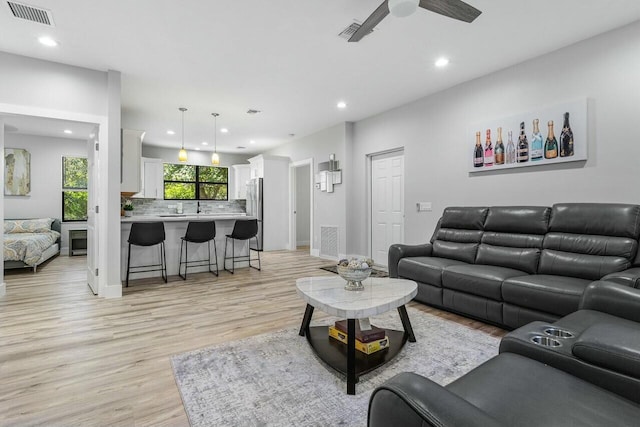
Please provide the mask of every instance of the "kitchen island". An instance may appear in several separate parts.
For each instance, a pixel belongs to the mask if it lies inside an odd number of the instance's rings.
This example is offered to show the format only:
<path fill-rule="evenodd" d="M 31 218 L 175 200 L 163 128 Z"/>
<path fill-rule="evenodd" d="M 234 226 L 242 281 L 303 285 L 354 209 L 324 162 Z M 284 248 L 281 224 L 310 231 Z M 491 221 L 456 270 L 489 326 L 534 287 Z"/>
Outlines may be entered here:
<path fill-rule="evenodd" d="M 218 267 L 219 271 L 224 271 L 224 247 L 227 234 L 231 234 L 236 220 L 243 220 L 254 219 L 254 217 L 235 213 L 237 214 L 178 214 L 156 215 L 137 215 L 121 218 L 121 280 L 125 280 L 127 267 L 128 239 L 132 222 L 163 222 L 165 229 L 165 243 L 167 270 L 169 276 L 178 275 L 181 239 L 185 234 L 189 221 L 216 221 L 216 241 Z M 131 265 L 160 264 L 160 251 L 158 246 L 152 247 L 131 246 Z M 201 244 L 189 243 L 189 260 L 207 259 L 208 255 L 207 244 Z M 163 282 L 159 271 L 130 274 L 130 280 L 147 277 L 158 277 L 159 282 Z M 235 250 L 238 255 L 247 253 L 247 242 L 236 241 Z M 209 271 L 206 265 L 198 267 L 189 267 L 188 274 L 205 271 Z M 236 268 L 248 267 L 248 262 L 236 262 Z M 213 260 L 213 244 L 211 244 L 212 258 Z M 229 243 L 229 252 L 231 249 L 231 243 Z"/>

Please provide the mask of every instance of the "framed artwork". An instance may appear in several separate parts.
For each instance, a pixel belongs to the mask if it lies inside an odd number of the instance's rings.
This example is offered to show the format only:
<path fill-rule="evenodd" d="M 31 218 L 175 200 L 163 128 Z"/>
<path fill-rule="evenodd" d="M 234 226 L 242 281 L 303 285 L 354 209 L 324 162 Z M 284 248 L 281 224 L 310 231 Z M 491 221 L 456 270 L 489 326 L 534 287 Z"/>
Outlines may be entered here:
<path fill-rule="evenodd" d="M 563 103 L 546 108 L 523 113 L 509 117 L 490 120 L 472 125 L 467 133 L 469 172 L 475 173 L 496 170 L 587 160 L 587 98 L 578 101 Z"/>
<path fill-rule="evenodd" d="M 30 154 L 27 150 L 19 149 L 5 148 L 4 153 L 5 168 L 4 181 L 4 195 L 11 196 L 27 196 L 30 192 Z"/>

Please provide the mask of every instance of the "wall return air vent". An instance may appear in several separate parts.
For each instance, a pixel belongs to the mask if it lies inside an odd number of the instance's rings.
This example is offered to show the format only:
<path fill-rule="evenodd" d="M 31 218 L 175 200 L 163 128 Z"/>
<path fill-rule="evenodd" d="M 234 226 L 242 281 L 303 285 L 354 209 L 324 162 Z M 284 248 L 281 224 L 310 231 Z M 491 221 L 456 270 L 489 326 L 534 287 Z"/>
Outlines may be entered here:
<path fill-rule="evenodd" d="M 14 17 L 49 26 L 54 26 L 53 18 L 51 12 L 48 10 L 12 1 L 6 1 Z"/>

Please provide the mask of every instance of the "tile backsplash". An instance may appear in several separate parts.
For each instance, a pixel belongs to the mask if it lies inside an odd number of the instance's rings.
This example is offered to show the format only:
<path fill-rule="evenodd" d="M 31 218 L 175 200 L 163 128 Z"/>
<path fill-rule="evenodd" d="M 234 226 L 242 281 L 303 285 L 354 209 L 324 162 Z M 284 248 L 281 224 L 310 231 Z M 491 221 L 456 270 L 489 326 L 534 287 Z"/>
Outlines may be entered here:
<path fill-rule="evenodd" d="M 197 211 L 197 201 L 179 200 L 136 199 L 131 199 L 134 206 L 133 215 L 147 215 L 170 214 L 176 213 L 178 203 L 182 203 L 183 211 L 184 214 L 195 214 Z M 229 201 L 200 201 L 200 209 L 201 213 L 246 213 L 246 200 L 231 200 Z"/>

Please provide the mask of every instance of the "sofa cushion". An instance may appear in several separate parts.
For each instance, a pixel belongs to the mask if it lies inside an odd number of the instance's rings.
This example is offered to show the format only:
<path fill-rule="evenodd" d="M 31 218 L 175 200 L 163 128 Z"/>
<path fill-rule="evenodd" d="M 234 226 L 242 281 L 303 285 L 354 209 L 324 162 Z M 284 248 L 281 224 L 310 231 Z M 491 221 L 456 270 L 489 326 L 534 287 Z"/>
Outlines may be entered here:
<path fill-rule="evenodd" d="M 559 275 L 587 279 L 591 281 L 600 279 L 608 274 L 625 270 L 631 267 L 631 261 L 622 257 L 593 255 L 547 249 L 543 249 L 541 253 L 538 269 L 538 274 L 555 275 Z"/>
<path fill-rule="evenodd" d="M 488 212 L 488 207 L 448 207 L 444 210 L 440 225 L 441 228 L 467 229 L 478 230 L 483 230 L 484 222 Z"/>
<path fill-rule="evenodd" d="M 536 272 L 541 250 L 537 248 L 519 248 L 481 244 L 478 249 L 475 262 L 477 264 L 495 265 L 518 270 L 526 273 L 533 274 Z"/>
<path fill-rule="evenodd" d="M 566 373 L 519 355 L 508 353 L 502 353 L 481 365 L 445 387 L 446 388 L 498 420 L 505 426 L 630 426 L 637 425 L 640 412 L 638 405 Z"/>
<path fill-rule="evenodd" d="M 591 281 L 573 277 L 539 274 L 526 276 L 512 277 L 505 280 L 502 286 L 502 296 L 505 302 L 562 316 L 577 310 L 583 291 Z"/>
<path fill-rule="evenodd" d="M 481 296 L 498 301 L 502 301 L 501 285 L 504 280 L 511 277 L 521 276 L 526 273 L 522 271 L 498 266 L 488 265 L 454 265 L 446 267 L 442 276 L 442 287 L 452 289 L 467 293 Z"/>
<path fill-rule="evenodd" d="M 595 365 L 636 378 L 640 378 L 640 325 L 622 325 L 610 323 L 598 323 L 587 328 L 580 336 L 573 345 L 572 352 L 578 358 Z"/>
<path fill-rule="evenodd" d="M 398 277 L 409 279 L 435 286 L 442 287 L 442 273 L 444 268 L 453 265 L 464 265 L 464 262 L 452 259 L 433 257 L 413 257 L 401 259 L 398 265 Z"/>
<path fill-rule="evenodd" d="M 474 262 L 479 244 L 477 243 L 463 243 L 437 240 L 433 242 L 433 256 L 461 261 L 465 263 L 472 263 Z"/>
<path fill-rule="evenodd" d="M 587 234 L 605 236 L 627 237 L 636 240 L 640 237 L 640 206 L 634 205 L 608 203 L 604 204 L 594 203 L 563 203 L 553 205 L 549 225 L 549 231 L 579 234 Z"/>
<path fill-rule="evenodd" d="M 547 232 L 551 209 L 547 207 L 519 206 L 504 206 L 500 207 L 491 207 L 487 215 L 484 225 L 484 230 L 511 233 L 518 233 L 543 235 Z"/>

